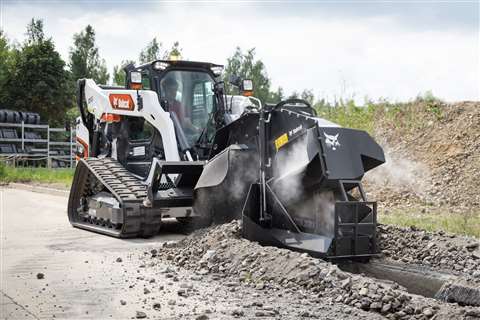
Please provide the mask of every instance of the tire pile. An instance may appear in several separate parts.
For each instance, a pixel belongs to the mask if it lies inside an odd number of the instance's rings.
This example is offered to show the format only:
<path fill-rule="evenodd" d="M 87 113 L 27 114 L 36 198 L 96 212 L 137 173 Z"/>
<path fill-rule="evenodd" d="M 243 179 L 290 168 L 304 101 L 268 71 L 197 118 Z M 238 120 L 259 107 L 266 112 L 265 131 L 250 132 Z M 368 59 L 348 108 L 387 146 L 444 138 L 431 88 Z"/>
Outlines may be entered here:
<path fill-rule="evenodd" d="M 15 111 L 3 109 L 0 109 L 0 123 L 21 123 L 22 121 L 26 124 L 40 124 L 40 116 L 38 113 L 28 112 Z"/>
<path fill-rule="evenodd" d="M 15 111 L 3 109 L 0 109 L 0 123 L 12 123 L 19 124 L 23 121 L 25 124 L 40 124 L 40 116 L 38 113 Z M 0 143 L 0 153 L 5 154 L 13 154 L 21 152 L 27 153 L 31 152 L 32 146 L 26 146 L 24 150 L 20 150 L 15 143 Z M 18 139 L 20 138 L 17 131 L 17 128 L 0 128 L 0 138 L 9 139 Z M 25 139 L 41 139 L 41 136 L 36 132 L 25 132 Z"/>

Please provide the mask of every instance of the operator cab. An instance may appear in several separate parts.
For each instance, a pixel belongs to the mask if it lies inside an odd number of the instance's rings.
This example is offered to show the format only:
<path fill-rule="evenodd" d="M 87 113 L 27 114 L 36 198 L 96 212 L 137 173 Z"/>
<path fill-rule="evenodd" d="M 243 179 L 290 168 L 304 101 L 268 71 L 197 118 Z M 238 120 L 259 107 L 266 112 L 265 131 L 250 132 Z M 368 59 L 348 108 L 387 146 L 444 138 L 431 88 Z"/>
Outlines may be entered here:
<path fill-rule="evenodd" d="M 175 123 L 178 123 L 182 129 L 189 146 L 195 146 L 203 131 L 207 126 L 209 118 L 213 113 L 215 101 L 213 90 L 214 81 L 209 74 L 204 72 L 184 70 L 171 70 L 160 81 L 160 90 L 157 92 L 162 102 L 163 107 L 168 109 Z"/>
<path fill-rule="evenodd" d="M 224 121 L 224 117 L 219 115 L 225 113 L 217 113 L 218 110 L 224 110 L 224 103 L 223 92 L 215 89 L 215 85 L 219 80 L 224 66 L 201 62 L 157 60 L 137 67 L 130 65 L 125 68 L 126 76 L 126 88 L 137 90 L 151 90 L 156 92 L 161 106 L 165 111 L 169 112 L 174 125 L 179 152 L 182 160 L 202 160 L 207 159 L 213 137 L 218 126 Z M 162 144 L 161 138 L 154 128 L 141 118 L 130 120 L 129 134 L 131 138 L 129 142 L 130 150 L 141 145 L 150 150 L 160 149 Z M 128 169 L 143 176 L 146 172 L 147 165 L 153 157 L 163 158 L 161 154 L 156 152 L 138 156 L 131 155 L 126 161 Z M 139 137 L 133 140 L 132 137 Z"/>

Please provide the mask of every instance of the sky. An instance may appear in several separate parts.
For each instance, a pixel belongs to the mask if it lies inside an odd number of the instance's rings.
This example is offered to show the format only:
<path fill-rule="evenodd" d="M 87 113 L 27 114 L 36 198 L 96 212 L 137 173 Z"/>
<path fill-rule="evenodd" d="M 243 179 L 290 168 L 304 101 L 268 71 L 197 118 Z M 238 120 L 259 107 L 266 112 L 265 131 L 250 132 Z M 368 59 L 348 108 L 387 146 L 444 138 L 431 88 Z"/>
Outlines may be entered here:
<path fill-rule="evenodd" d="M 43 19 L 47 36 L 51 36 L 62 57 L 67 61 L 73 35 L 90 23 L 95 29 L 101 57 L 105 59 L 110 71 L 124 59 L 138 59 L 139 52 L 154 36 L 168 48 L 177 40 L 183 49 L 182 56 L 187 59 L 225 64 L 238 45 L 243 49 L 256 48 L 257 57 L 265 64 L 274 89 L 280 85 L 286 93 L 311 89 L 316 97 L 332 100 L 342 98 L 353 98 L 359 102 L 369 99 L 377 100 L 382 98 L 394 101 L 407 101 L 427 91 L 446 101 L 480 100 L 480 1 L 248 1 L 87 1 L 20 1 L 0 0 L 0 26 L 11 40 L 20 43 L 24 40 L 27 22 L 33 17 Z"/>

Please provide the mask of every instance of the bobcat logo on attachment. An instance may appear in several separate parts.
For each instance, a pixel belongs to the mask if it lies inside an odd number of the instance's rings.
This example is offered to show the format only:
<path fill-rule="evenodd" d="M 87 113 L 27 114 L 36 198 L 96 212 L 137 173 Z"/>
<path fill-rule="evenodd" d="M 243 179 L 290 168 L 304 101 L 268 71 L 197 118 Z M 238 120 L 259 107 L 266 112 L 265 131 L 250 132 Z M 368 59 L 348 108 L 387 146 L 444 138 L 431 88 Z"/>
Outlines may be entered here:
<path fill-rule="evenodd" d="M 338 138 L 339 134 L 338 133 L 335 135 L 329 135 L 324 132 L 325 140 L 326 145 L 332 149 L 332 150 L 336 150 L 340 145 L 339 141 L 338 143 Z"/>

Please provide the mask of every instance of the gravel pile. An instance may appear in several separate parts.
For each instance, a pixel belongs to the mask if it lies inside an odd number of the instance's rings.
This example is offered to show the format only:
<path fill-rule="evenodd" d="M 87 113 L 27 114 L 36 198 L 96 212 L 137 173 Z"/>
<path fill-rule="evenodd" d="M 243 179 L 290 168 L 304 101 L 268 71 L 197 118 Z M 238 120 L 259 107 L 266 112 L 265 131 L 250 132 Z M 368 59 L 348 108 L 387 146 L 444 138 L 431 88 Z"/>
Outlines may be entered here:
<path fill-rule="evenodd" d="M 240 234 L 241 226 L 239 221 L 197 231 L 178 243 L 167 243 L 159 250 L 151 251 L 151 259 L 160 259 L 169 261 L 177 266 L 194 271 L 197 275 L 220 274 L 225 281 L 224 285 L 229 286 L 245 285 L 260 290 L 270 290 L 279 285 L 287 290 L 303 290 L 322 299 L 326 303 L 341 303 L 363 310 L 380 313 L 390 319 L 397 319 L 462 318 L 468 310 L 454 305 L 443 304 L 435 300 L 411 295 L 396 283 L 381 281 L 341 271 L 337 266 L 319 259 L 315 259 L 307 255 L 273 247 L 265 247 L 241 238 Z"/>
<path fill-rule="evenodd" d="M 480 241 L 473 238 L 462 237 L 451 234 L 446 234 L 442 231 L 434 233 L 416 229 L 415 227 L 405 228 L 388 225 L 379 225 L 379 242 L 382 252 L 387 259 L 398 261 L 409 264 L 422 265 L 441 270 L 446 270 L 463 275 L 470 281 L 480 284 Z"/>

